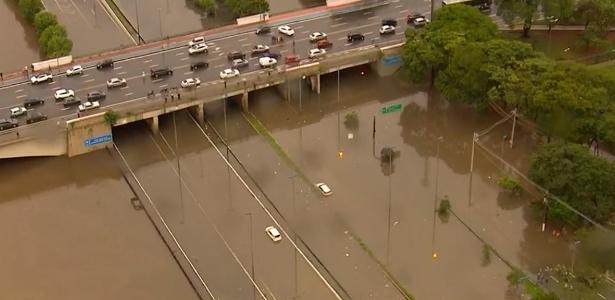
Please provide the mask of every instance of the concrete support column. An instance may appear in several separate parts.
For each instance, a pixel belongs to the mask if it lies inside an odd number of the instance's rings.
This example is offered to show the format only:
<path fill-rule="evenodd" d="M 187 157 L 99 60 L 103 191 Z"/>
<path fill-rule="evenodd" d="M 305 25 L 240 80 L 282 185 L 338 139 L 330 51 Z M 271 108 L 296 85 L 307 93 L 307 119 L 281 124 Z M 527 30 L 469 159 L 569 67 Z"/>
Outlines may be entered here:
<path fill-rule="evenodd" d="M 249 94 L 246 90 L 242 95 L 241 100 L 241 104 L 242 110 L 246 111 L 246 113 L 249 109 L 249 104 L 248 97 Z"/>
<path fill-rule="evenodd" d="M 149 125 L 152 132 L 156 134 L 159 132 L 159 121 L 158 116 L 154 116 L 154 117 L 147 119 L 146 120 L 147 124 Z"/>
<path fill-rule="evenodd" d="M 205 120 L 204 119 L 204 103 L 203 105 L 202 103 L 195 106 L 190 107 L 190 110 L 193 116 L 196 118 L 199 123 L 199 124 L 203 124 Z"/>
<path fill-rule="evenodd" d="M 310 76 L 310 84 L 312 91 L 317 92 L 315 93 L 320 94 L 320 74 L 315 74 L 317 75 Z"/>

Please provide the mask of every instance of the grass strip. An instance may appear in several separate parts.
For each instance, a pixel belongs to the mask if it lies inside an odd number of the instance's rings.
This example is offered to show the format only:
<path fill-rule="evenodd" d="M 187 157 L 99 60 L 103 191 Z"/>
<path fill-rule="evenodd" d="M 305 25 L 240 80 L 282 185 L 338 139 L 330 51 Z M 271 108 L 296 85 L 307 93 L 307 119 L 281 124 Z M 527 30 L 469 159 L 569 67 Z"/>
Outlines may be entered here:
<path fill-rule="evenodd" d="M 315 187 L 301 169 L 290 157 L 279 143 L 275 139 L 264 125 L 263 125 L 251 112 L 243 113 L 245 118 L 253 129 L 267 141 L 274 150 L 297 174 L 315 190 Z M 404 288 L 401 284 L 386 267 L 385 265 L 380 262 L 371 250 L 358 236 L 351 232 L 349 232 L 350 234 L 359 245 L 378 265 L 400 293 L 401 293 L 406 300 L 415 300 L 414 296 Z"/>

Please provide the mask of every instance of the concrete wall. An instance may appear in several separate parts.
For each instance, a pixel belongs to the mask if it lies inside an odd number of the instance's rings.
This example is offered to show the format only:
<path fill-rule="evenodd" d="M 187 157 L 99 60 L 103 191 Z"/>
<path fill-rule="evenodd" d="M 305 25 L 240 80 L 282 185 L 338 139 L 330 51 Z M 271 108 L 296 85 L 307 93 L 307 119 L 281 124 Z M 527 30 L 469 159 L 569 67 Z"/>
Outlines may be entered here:
<path fill-rule="evenodd" d="M 244 25 L 262 22 L 269 20 L 269 15 L 267 12 L 265 13 L 239 18 L 236 19 L 237 25 Z"/>
<path fill-rule="evenodd" d="M 32 137 L 20 139 L 13 142 L 4 144 L 0 146 L 0 158 L 34 157 L 39 156 L 58 156 L 67 154 L 66 131 L 57 131 L 52 133 L 48 133 L 44 136 Z"/>
<path fill-rule="evenodd" d="M 112 132 L 111 127 L 105 120 L 103 112 L 73 120 L 67 121 L 67 152 L 69 157 L 70 157 L 98 150 L 112 145 Z"/>
<path fill-rule="evenodd" d="M 327 0 L 327 6 L 330 7 L 338 6 L 353 3 L 360 2 L 360 0 Z"/>

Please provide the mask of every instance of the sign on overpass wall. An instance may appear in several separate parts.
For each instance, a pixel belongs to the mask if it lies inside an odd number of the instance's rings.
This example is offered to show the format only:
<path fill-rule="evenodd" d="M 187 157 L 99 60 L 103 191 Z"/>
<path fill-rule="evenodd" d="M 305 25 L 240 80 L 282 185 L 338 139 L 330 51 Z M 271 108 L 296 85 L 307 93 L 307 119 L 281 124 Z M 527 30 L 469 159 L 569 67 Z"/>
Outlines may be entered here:
<path fill-rule="evenodd" d="M 110 142 L 113 140 L 112 135 L 113 134 L 105 134 L 107 135 L 103 135 L 91 138 L 85 140 L 84 143 L 86 147 L 90 147 L 103 143 Z"/>

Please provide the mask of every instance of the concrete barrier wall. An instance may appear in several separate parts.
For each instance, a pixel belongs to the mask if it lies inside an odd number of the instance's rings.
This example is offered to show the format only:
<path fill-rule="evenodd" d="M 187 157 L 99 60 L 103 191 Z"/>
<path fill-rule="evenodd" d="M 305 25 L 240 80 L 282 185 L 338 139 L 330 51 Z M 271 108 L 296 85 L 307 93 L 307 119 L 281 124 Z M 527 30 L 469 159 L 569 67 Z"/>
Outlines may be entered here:
<path fill-rule="evenodd" d="M 257 23 L 262 22 L 269 20 L 269 14 L 267 13 L 261 13 L 263 14 L 254 15 L 240 18 L 236 19 L 237 25 L 244 25 Z"/>
<path fill-rule="evenodd" d="M 67 121 L 67 148 L 68 156 L 70 157 L 95 151 L 113 145 L 111 126 L 105 121 L 104 112 L 73 120 Z"/>
<path fill-rule="evenodd" d="M 348 4 L 353 3 L 360 2 L 360 0 L 327 0 L 327 6 L 329 7 L 333 7 Z"/>

